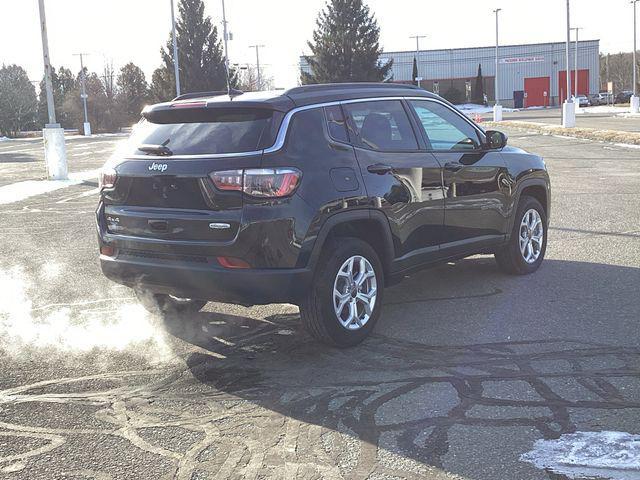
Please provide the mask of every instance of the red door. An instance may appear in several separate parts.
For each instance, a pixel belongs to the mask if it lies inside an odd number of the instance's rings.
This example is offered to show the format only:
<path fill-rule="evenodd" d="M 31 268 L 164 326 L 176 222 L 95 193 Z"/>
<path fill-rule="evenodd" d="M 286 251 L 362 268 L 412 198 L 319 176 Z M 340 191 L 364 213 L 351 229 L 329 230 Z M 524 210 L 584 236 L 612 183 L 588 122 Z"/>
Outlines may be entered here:
<path fill-rule="evenodd" d="M 525 78 L 524 81 L 525 99 L 524 104 L 525 108 L 539 106 L 548 106 L 548 101 L 550 89 L 550 77 L 535 77 L 533 78 Z"/>
<path fill-rule="evenodd" d="M 588 68 L 583 70 L 578 70 L 578 94 L 589 95 L 589 72 Z M 564 102 L 566 98 L 565 89 L 566 91 L 566 71 L 559 71 L 559 91 L 560 103 Z M 573 95 L 575 88 L 575 70 L 571 70 L 570 75 L 571 90 L 570 95 Z"/>

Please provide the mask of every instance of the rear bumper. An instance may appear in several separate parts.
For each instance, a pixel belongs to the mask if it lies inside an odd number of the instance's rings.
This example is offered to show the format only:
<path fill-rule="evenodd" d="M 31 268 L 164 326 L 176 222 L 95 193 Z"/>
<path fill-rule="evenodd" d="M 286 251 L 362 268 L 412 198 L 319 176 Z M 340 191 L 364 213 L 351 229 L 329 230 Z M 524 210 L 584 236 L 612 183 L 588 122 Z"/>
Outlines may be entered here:
<path fill-rule="evenodd" d="M 196 265 L 186 262 L 168 262 L 157 260 L 123 258 L 100 256 L 102 272 L 111 280 L 134 288 L 138 288 L 157 293 L 171 294 L 180 297 L 239 304 L 248 306 L 253 305 L 275 303 L 297 303 L 308 289 L 312 278 L 311 270 L 305 269 L 258 269 L 234 270 L 208 264 Z"/>

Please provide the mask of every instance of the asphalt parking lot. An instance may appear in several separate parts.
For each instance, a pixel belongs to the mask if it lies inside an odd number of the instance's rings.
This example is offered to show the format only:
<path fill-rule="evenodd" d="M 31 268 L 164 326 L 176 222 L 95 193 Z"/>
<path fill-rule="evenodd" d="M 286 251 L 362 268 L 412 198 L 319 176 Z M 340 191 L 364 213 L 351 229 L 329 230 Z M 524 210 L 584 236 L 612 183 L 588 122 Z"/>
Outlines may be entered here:
<path fill-rule="evenodd" d="M 0 206 L 0 479 L 203 479 L 207 478 L 452 479 L 496 480 L 561 479 L 570 477 L 537 468 L 519 458 L 540 440 L 580 431 L 615 431 L 640 434 L 640 155 L 639 150 L 581 140 L 513 132 L 509 143 L 544 155 L 551 173 L 553 195 L 547 259 L 538 272 L 525 278 L 501 275 L 490 256 L 478 256 L 417 274 L 387 291 L 383 315 L 372 338 L 358 347 L 340 351 L 317 344 L 301 330 L 297 308 L 286 304 L 247 308 L 210 303 L 202 313 L 164 323 L 143 311 L 127 288 L 110 283 L 101 275 L 97 261 L 94 216 L 96 185 L 94 180 Z M 0 186 L 34 177 L 43 167 L 33 142 L 0 143 Z M 78 139 L 69 147 L 71 171 L 96 169 L 115 147 L 117 138 Z M 640 478 L 640 471 L 625 471 L 625 478 Z M 616 478 L 603 471 L 600 478 Z"/>

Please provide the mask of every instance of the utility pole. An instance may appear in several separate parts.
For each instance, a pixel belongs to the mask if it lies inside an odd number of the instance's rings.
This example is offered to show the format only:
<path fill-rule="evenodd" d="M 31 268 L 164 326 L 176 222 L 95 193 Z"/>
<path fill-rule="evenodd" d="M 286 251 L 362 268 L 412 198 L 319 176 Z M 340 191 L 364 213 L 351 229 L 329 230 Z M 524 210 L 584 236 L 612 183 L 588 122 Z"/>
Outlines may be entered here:
<path fill-rule="evenodd" d="M 260 68 L 259 49 L 265 47 L 265 45 L 253 45 L 248 48 L 255 48 L 256 54 L 256 61 L 257 77 L 256 90 L 260 91 L 262 88 L 261 72 Z"/>
<path fill-rule="evenodd" d="M 80 53 L 78 54 L 74 54 L 74 56 L 79 56 L 80 60 L 81 68 L 80 79 L 81 77 L 81 96 L 83 103 L 84 117 L 84 121 L 83 128 L 85 136 L 91 136 L 91 129 L 88 117 L 87 102 L 88 96 L 86 92 L 86 79 L 83 61 L 83 56 L 89 54 L 85 53 Z"/>
<path fill-rule="evenodd" d="M 229 96 L 231 96 L 230 73 L 229 64 L 228 41 L 228 36 L 226 15 L 225 8 L 225 0 L 221 0 L 222 4 L 223 22 L 224 47 L 225 51 L 225 62 L 226 74 L 227 92 Z"/>
<path fill-rule="evenodd" d="M 176 27 L 175 15 L 174 8 L 174 0 L 170 0 L 171 6 L 172 32 L 173 47 L 174 67 L 174 72 L 176 88 L 176 95 L 177 97 L 181 95 L 181 91 L 179 69 L 179 62 L 177 42 Z"/>
<path fill-rule="evenodd" d="M 583 28 L 579 27 L 574 27 L 570 30 L 575 30 L 576 34 L 575 43 L 575 57 L 574 62 L 575 66 L 574 85 L 574 99 L 577 99 L 578 95 L 578 65 L 579 43 L 579 31 Z M 579 107 L 579 101 L 578 104 Z"/>
<path fill-rule="evenodd" d="M 570 45 L 571 41 L 570 12 L 570 0 L 566 0 L 566 39 L 567 37 L 566 46 L 566 88 L 565 93 L 566 97 L 562 111 L 562 126 L 565 128 L 571 128 L 575 127 L 575 105 L 570 96 L 571 91 L 570 80 Z"/>
<path fill-rule="evenodd" d="M 494 121 L 498 122 L 502 121 L 502 107 L 499 101 L 499 12 L 503 9 L 497 8 L 493 11 L 495 14 L 496 44 L 495 51 L 495 73 L 494 80 L 495 78 L 494 94 L 495 98 L 494 111 Z"/>
<path fill-rule="evenodd" d="M 408 37 L 416 40 L 416 63 L 418 67 L 418 72 L 419 70 L 419 54 L 420 50 L 419 45 L 419 39 L 423 39 L 428 37 L 424 35 L 415 35 Z M 421 85 L 421 77 L 418 75 L 419 76 L 412 80 L 417 81 L 417 85 L 420 89 Z"/>
<path fill-rule="evenodd" d="M 636 58 L 637 50 L 637 8 L 636 6 L 639 0 L 632 0 L 631 2 L 633 5 L 634 28 L 633 41 L 633 53 L 632 57 L 633 65 L 633 95 L 630 100 L 631 108 L 631 113 L 640 113 L 640 97 L 638 97 L 637 86 L 637 62 Z"/>
<path fill-rule="evenodd" d="M 39 0 L 39 8 L 43 55 L 45 78 L 45 84 L 49 122 L 43 130 L 44 148 L 44 153 L 48 179 L 57 180 L 64 180 L 68 178 L 66 151 L 64 137 L 64 131 L 59 124 L 56 123 L 55 108 L 53 92 L 51 66 L 49 52 L 44 0 Z"/>

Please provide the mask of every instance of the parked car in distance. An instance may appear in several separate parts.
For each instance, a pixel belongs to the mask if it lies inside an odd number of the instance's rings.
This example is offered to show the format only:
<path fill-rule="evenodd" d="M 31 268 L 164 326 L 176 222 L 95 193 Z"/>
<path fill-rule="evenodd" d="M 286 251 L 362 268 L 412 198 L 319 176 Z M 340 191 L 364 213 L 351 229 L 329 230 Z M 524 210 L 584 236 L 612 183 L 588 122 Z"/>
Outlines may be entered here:
<path fill-rule="evenodd" d="M 586 95 L 579 95 L 576 97 L 574 97 L 574 101 L 577 103 L 579 107 L 586 107 L 591 106 L 591 103 L 589 99 Z"/>
<path fill-rule="evenodd" d="M 226 95 L 220 92 L 182 95 L 173 101 L 146 107 L 127 145 L 106 164 L 100 175 L 100 202 L 96 213 L 101 267 L 106 277 L 133 288 L 146 308 L 169 315 L 199 311 L 209 300 L 246 305 L 292 302 L 300 307 L 302 325 L 318 340 L 342 347 L 355 345 L 370 334 L 380 316 L 386 287 L 401 281 L 409 272 L 476 254 L 492 254 L 503 271 L 520 275 L 536 272 L 545 257 L 551 186 L 543 158 L 508 145 L 504 133 L 483 130 L 443 98 L 412 86 L 358 83 L 302 86 L 285 91 Z"/>
<path fill-rule="evenodd" d="M 633 91 L 622 91 L 617 94 L 615 98 L 615 103 L 629 103 L 632 95 L 633 95 Z"/>
<path fill-rule="evenodd" d="M 613 95 L 606 92 L 602 92 L 590 95 L 589 98 L 591 105 L 608 105 L 613 103 Z"/>

